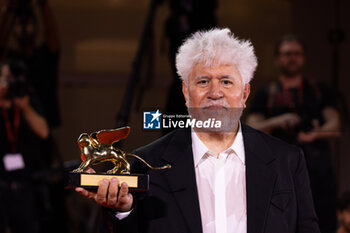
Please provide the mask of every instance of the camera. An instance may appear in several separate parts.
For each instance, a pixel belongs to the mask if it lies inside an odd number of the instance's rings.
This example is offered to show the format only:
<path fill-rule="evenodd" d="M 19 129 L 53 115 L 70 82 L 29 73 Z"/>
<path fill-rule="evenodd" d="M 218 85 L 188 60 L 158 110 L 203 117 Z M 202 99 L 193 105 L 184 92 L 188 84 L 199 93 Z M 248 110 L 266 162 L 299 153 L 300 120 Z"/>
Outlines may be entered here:
<path fill-rule="evenodd" d="M 4 74 L 1 74 L 4 82 L 7 87 L 7 93 L 5 97 L 7 99 L 11 99 L 21 97 L 23 97 L 29 94 L 29 86 L 25 76 L 26 72 L 26 68 L 23 62 L 15 60 L 9 60 L 9 61 L 2 64 L 2 66 L 8 66 L 8 70 L 7 72 L 6 70 Z"/>
<path fill-rule="evenodd" d="M 28 93 L 28 85 L 24 77 L 16 77 L 16 78 L 10 81 L 8 86 L 9 94 L 10 97 L 13 98 L 23 97 L 27 95 Z"/>

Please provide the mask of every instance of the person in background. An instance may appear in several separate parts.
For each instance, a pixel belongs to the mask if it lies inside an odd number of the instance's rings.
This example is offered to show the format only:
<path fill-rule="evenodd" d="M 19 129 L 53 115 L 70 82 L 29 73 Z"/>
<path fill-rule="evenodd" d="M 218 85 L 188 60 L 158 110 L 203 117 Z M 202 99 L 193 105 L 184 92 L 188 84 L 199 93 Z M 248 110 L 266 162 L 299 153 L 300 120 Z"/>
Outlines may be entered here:
<path fill-rule="evenodd" d="M 35 233 L 39 232 L 40 227 L 36 199 L 34 192 L 32 175 L 40 167 L 45 155 L 41 153 L 41 149 L 49 135 L 49 129 L 48 124 L 44 117 L 39 103 L 31 93 L 30 87 L 26 81 L 24 64 L 17 61 L 10 61 L 0 66 L 1 71 L 0 82 L 0 187 L 0 232 L 5 232 L 9 229 L 14 233 L 21 233 L 28 232 Z"/>
<path fill-rule="evenodd" d="M 305 47 L 299 38 L 294 35 L 289 35 L 282 38 L 277 45 L 275 50 L 276 64 L 279 71 L 277 79 L 258 91 L 252 101 L 249 112 L 246 119 L 246 123 L 252 127 L 277 137 L 287 142 L 301 147 L 304 151 L 309 172 L 311 185 L 316 212 L 319 218 L 321 232 L 326 233 L 334 232 L 336 224 L 335 214 L 336 192 L 336 184 L 333 175 L 331 164 L 331 153 L 329 143 L 329 139 L 340 137 L 340 116 L 337 107 L 335 92 L 328 86 L 316 81 L 306 73 L 306 68 Z"/>
<path fill-rule="evenodd" d="M 35 95 L 37 102 L 40 102 L 40 111 L 45 117 L 51 132 L 55 128 L 61 126 L 57 92 L 58 86 L 58 67 L 60 50 L 60 46 L 53 13 L 48 0 L 5 0 L 0 16 L 0 56 L 3 61 L 11 60 L 20 61 L 24 63 L 26 67 L 26 78 L 27 82 L 32 88 L 31 96 Z M 40 199 L 40 217 L 44 232 L 50 231 L 51 232 L 65 232 L 65 216 L 64 203 L 65 193 L 62 189 L 64 172 L 62 159 L 58 147 L 52 134 L 50 133 L 48 138 L 40 148 L 41 153 L 45 154 L 45 162 L 42 160 L 41 166 L 36 175 L 35 189 L 37 193 L 37 199 Z"/>
<path fill-rule="evenodd" d="M 50 128 L 56 127 L 60 125 L 60 119 L 57 96 L 58 63 L 59 61 L 59 44 L 58 37 L 54 20 L 49 4 L 47 0 L 30 0 L 26 1 L 16 0 L 6 0 L 2 10 L 0 25 L 0 55 L 3 60 L 9 59 L 16 60 L 20 60 L 25 63 L 27 70 L 27 80 L 34 89 L 38 99 L 42 104 L 45 114 L 49 124 Z M 39 23 L 41 20 L 43 27 L 43 42 L 38 42 L 39 28 Z M 38 17 L 35 13 L 38 8 Z"/>

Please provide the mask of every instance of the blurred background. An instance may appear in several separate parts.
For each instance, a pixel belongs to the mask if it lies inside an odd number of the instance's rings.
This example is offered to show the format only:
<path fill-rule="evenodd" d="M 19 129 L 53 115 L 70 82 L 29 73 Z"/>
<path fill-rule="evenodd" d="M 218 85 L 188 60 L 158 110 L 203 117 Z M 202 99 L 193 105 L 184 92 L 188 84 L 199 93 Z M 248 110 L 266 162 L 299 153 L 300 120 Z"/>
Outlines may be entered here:
<path fill-rule="evenodd" d="M 76 166 L 79 162 L 79 152 L 76 142 L 82 132 L 90 133 L 103 129 L 115 128 L 122 121 L 118 121 L 129 81 L 135 67 L 135 61 L 141 61 L 139 80 L 133 84 L 134 88 L 129 105 L 130 111 L 126 122 L 131 128 L 131 133 L 122 145 L 123 149 L 129 151 L 146 144 L 161 136 L 163 131 L 147 131 L 142 129 L 142 112 L 146 109 L 166 111 L 168 91 L 174 80 L 172 66 L 169 59 L 169 47 L 171 42 L 168 36 L 169 18 L 175 11 L 174 6 L 176 1 L 126 0 L 71 0 L 23 1 L 17 0 L 14 8 L 23 4 L 31 4 L 35 17 L 39 18 L 42 9 L 37 9 L 40 4 L 50 8 L 52 21 L 49 28 L 56 29 L 52 33 L 49 49 L 57 60 L 57 68 L 53 68 L 57 76 L 45 77 L 55 84 L 49 84 L 51 92 L 56 92 L 57 107 L 54 111 L 57 119 L 51 124 L 49 119 L 50 138 L 50 156 L 49 166 L 59 172 L 62 167 Z M 239 38 L 252 40 L 258 59 L 258 67 L 252 82 L 252 96 L 260 88 L 276 78 L 277 72 L 274 62 L 274 50 L 276 42 L 285 34 L 297 34 L 303 39 L 306 48 L 307 68 L 317 79 L 329 84 L 342 94 L 342 137 L 333 141 L 332 165 L 338 185 L 338 194 L 350 188 L 350 156 L 348 147 L 350 138 L 348 127 L 349 117 L 345 114 L 350 105 L 349 77 L 350 31 L 350 1 L 344 0 L 234 0 L 218 0 L 207 9 L 216 15 L 216 24 L 220 27 L 229 27 Z M 98 208 L 89 201 L 77 196 L 70 190 L 63 192 L 59 176 L 51 189 L 51 193 L 58 189 L 64 198 L 54 197 L 50 202 L 63 203 L 64 209 L 59 208 L 59 219 L 65 222 L 58 228 L 66 232 L 96 232 L 95 221 Z M 8 16 L 2 18 L 2 52 L 17 42 L 11 30 L 6 30 L 6 23 L 10 29 L 14 24 Z M 47 19 L 37 20 L 37 36 L 35 43 L 38 47 L 48 39 Z M 142 56 L 137 56 L 150 12 L 154 13 Z M 11 0 L 0 0 L 3 15 L 7 5 L 11 4 Z M 38 93 L 47 86 L 38 82 L 36 88 Z M 56 232 L 54 227 L 48 227 L 46 232 Z M 3 62 L 6 57 L 2 56 Z"/>

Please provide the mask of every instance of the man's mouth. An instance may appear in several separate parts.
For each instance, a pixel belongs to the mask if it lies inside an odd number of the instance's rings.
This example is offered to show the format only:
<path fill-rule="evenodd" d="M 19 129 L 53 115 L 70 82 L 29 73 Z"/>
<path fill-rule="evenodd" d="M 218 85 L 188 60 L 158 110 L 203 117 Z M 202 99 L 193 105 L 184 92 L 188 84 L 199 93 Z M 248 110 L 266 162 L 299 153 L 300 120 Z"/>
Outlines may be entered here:
<path fill-rule="evenodd" d="M 203 109 L 214 110 L 219 110 L 226 109 L 226 107 L 222 105 L 211 105 L 203 107 Z"/>

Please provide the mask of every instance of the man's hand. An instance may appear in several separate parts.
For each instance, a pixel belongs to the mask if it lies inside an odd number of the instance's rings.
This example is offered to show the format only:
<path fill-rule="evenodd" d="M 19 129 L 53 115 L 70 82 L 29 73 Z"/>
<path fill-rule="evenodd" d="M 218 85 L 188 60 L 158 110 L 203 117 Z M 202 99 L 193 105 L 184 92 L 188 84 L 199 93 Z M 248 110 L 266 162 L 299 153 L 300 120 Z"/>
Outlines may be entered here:
<path fill-rule="evenodd" d="M 253 113 L 248 116 L 246 121 L 248 125 L 269 134 L 274 130 L 280 128 L 284 130 L 292 129 L 293 128 L 298 124 L 300 123 L 300 117 L 295 113 L 287 113 L 272 117 L 266 119 L 264 115 L 260 113 Z"/>
<path fill-rule="evenodd" d="M 30 105 L 29 96 L 24 96 L 22 97 L 18 97 L 14 98 L 14 105 L 20 109 L 21 109 L 25 119 L 34 133 L 38 136 L 43 139 L 47 139 L 49 135 L 49 128 L 45 118 L 42 116 Z"/>
<path fill-rule="evenodd" d="M 294 128 L 300 121 L 300 117 L 295 113 L 286 113 L 281 115 L 276 118 L 276 126 L 278 126 L 285 130 L 290 128 Z"/>
<path fill-rule="evenodd" d="M 29 96 L 24 96 L 22 97 L 18 97 L 14 98 L 14 102 L 15 106 L 16 106 L 22 110 L 24 111 L 30 107 L 29 100 Z"/>
<path fill-rule="evenodd" d="M 302 132 L 304 131 L 299 132 L 298 137 L 298 141 L 303 144 L 315 142 L 314 141 L 319 138 L 318 137 L 320 132 L 320 128 L 319 121 L 315 119 L 312 122 L 313 127 L 312 131 L 308 132 Z"/>
<path fill-rule="evenodd" d="M 124 181 L 119 188 L 119 182 L 117 178 L 112 178 L 110 181 L 104 178 L 98 188 L 97 193 L 95 192 L 89 191 L 83 188 L 79 187 L 75 189 L 78 193 L 87 198 L 95 200 L 99 205 L 109 208 L 114 209 L 120 212 L 126 212 L 131 210 L 133 201 L 133 196 L 129 193 L 128 186 Z M 93 173 L 95 172 L 91 169 L 87 172 Z M 118 189 L 120 190 L 118 194 Z"/>

